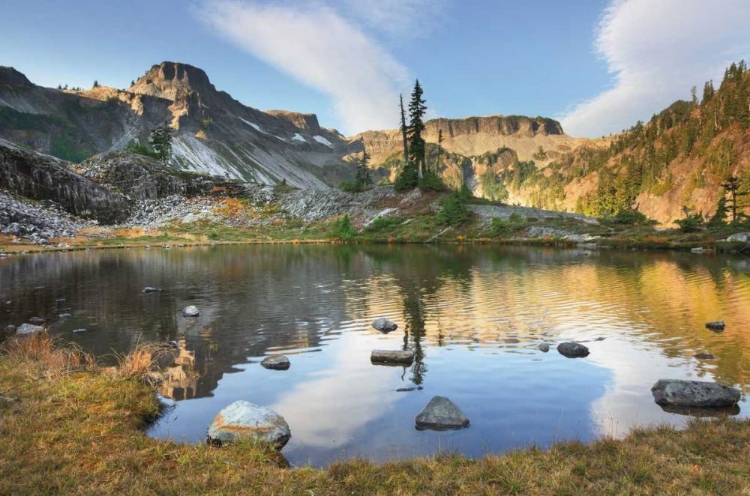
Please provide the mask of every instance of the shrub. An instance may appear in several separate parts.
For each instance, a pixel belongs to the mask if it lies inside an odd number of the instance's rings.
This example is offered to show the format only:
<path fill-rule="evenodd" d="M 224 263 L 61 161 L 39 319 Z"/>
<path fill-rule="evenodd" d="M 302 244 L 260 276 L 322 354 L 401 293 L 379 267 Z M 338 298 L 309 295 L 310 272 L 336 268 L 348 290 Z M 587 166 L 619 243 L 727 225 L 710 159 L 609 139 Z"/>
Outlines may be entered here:
<path fill-rule="evenodd" d="M 704 220 L 701 214 L 694 214 L 688 216 L 685 218 L 676 220 L 675 222 L 679 227 L 680 231 L 687 233 L 700 231 L 703 228 Z"/>
<path fill-rule="evenodd" d="M 343 217 L 337 220 L 333 223 L 331 235 L 334 238 L 338 238 L 342 240 L 348 240 L 356 235 L 356 231 L 353 226 L 350 218 L 348 214 L 345 214 Z"/>
<path fill-rule="evenodd" d="M 518 231 L 525 227 L 527 222 L 525 218 L 517 213 L 513 212 L 506 221 L 496 217 L 492 217 L 489 231 L 491 236 L 502 236 L 509 235 Z"/>
<path fill-rule="evenodd" d="M 645 215 L 641 213 L 636 210 L 622 210 L 615 215 L 612 220 L 616 224 L 628 225 L 637 226 L 648 225 L 653 222 Z"/>
<path fill-rule="evenodd" d="M 424 191 L 443 191 L 446 189 L 445 185 L 439 176 L 433 171 L 428 170 L 423 172 L 423 178 L 419 182 L 419 188 Z"/>
<path fill-rule="evenodd" d="M 458 226 L 467 220 L 469 216 L 469 212 L 467 206 L 467 200 L 461 191 L 454 191 L 444 197 L 441 203 L 441 207 L 436 218 L 440 224 L 452 226 Z"/>

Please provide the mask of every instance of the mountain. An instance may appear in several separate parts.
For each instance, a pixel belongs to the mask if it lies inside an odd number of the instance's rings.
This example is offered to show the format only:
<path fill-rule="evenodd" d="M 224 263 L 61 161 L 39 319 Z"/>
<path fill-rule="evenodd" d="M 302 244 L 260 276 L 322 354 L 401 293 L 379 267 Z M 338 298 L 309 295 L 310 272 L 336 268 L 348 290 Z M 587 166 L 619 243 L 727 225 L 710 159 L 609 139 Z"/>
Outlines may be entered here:
<path fill-rule="evenodd" d="M 126 90 L 97 86 L 89 90 L 71 90 L 44 88 L 35 85 L 14 68 L 0 67 L 0 137 L 26 147 L 65 159 L 78 162 L 97 153 L 122 150 L 134 142 L 146 143 L 151 130 L 167 121 L 174 128 L 173 163 L 180 168 L 254 182 L 273 184 L 283 180 L 296 187 L 325 188 L 352 174 L 353 167 L 341 158 L 357 149 L 337 132 L 321 127 L 314 115 L 278 111 L 268 113 L 243 105 L 224 92 L 217 90 L 203 70 L 186 64 L 165 62 L 152 67 Z"/>

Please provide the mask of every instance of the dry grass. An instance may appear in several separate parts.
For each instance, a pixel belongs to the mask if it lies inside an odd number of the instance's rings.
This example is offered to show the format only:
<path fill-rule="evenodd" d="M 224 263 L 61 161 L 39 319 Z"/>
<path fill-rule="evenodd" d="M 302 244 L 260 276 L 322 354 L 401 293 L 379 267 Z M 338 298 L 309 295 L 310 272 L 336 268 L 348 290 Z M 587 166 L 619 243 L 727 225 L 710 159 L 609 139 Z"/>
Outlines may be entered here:
<path fill-rule="evenodd" d="M 679 432 L 666 428 L 637 430 L 622 441 L 604 440 L 588 445 L 575 442 L 557 445 L 546 451 L 532 448 L 475 460 L 452 455 L 376 465 L 365 461 L 338 462 L 326 470 L 283 468 L 283 459 L 267 447 L 247 442 L 219 448 L 202 445 L 183 445 L 145 437 L 141 429 L 160 412 L 153 390 L 136 377 L 153 365 L 155 355 L 146 348 L 122 360 L 123 372 L 109 375 L 93 367 L 77 349 L 57 346 L 48 337 L 40 336 L 27 341 L 15 341 L 6 346 L 0 356 L 0 418 L 0 494 L 60 493 L 71 494 L 201 494 L 205 493 L 318 494 L 674 494 L 750 494 L 750 421 L 718 420 L 693 422 L 687 430 Z M 56 371 L 39 375 L 38 370 Z"/>

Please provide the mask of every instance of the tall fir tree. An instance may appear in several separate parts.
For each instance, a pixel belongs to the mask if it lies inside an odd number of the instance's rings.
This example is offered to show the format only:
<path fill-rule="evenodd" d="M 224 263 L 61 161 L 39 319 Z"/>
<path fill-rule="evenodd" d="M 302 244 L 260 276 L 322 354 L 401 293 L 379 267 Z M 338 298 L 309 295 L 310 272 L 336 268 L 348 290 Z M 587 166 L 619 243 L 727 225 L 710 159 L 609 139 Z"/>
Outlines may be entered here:
<path fill-rule="evenodd" d="M 165 124 L 156 128 L 151 131 L 149 141 L 157 155 L 165 164 L 168 164 L 170 160 L 172 152 L 172 133 L 174 130 L 167 121 Z"/>
<path fill-rule="evenodd" d="M 422 97 L 424 92 L 417 78 L 411 97 L 409 105 L 409 114 L 410 120 L 408 128 L 409 154 L 409 159 L 417 169 L 418 173 L 418 178 L 422 179 L 425 165 L 426 145 L 425 141 L 422 135 L 425 129 L 424 121 L 423 120 L 426 110 L 425 101 Z"/>
<path fill-rule="evenodd" d="M 372 186 L 373 181 L 370 174 L 369 163 L 370 157 L 365 148 L 363 152 L 362 158 L 358 160 L 355 181 L 355 186 L 358 191 L 363 191 Z"/>

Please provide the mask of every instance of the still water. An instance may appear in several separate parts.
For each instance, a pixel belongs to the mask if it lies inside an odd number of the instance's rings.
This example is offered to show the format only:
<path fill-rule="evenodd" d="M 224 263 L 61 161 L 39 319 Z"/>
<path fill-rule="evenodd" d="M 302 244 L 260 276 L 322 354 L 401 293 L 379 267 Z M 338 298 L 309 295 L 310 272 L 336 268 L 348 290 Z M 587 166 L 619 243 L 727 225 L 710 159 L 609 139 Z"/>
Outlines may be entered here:
<path fill-rule="evenodd" d="M 476 456 L 534 444 L 544 447 L 557 440 L 621 436 L 633 427 L 659 423 L 684 424 L 688 416 L 666 412 L 654 403 L 649 389 L 660 377 L 717 380 L 743 389 L 739 417 L 750 413 L 746 396 L 750 386 L 750 260 L 742 257 L 498 247 L 450 246 L 324 246 L 287 245 L 121 250 L 61 253 L 0 259 L 0 325 L 19 324 L 34 316 L 47 318 L 54 333 L 77 342 L 106 362 L 143 341 L 178 341 L 181 355 L 159 391 L 172 406 L 148 434 L 188 442 L 203 442 L 208 425 L 219 410 L 239 398 L 270 407 L 286 418 L 293 436 L 282 452 L 293 465 L 324 466 L 341 458 L 362 457 L 376 461 L 447 452 Z M 472 421 L 468 429 L 446 432 L 416 431 L 413 418 L 435 394 L 451 398 Z M 372 366 L 369 357 L 373 349 L 414 349 L 417 359 L 411 367 Z M 556 352 L 555 344 L 569 339 L 585 343 L 592 352 L 586 359 L 567 359 Z M 285 353 L 293 363 L 288 371 L 265 370 L 259 363 L 266 355 Z M 368 325 L 377 317 L 387 317 L 398 323 L 399 330 L 384 336 Z M 706 330 L 705 321 L 725 319 L 726 329 L 722 334 Z M 179 315 L 186 305 L 198 305 L 202 315 L 194 320 Z M 715 355 L 714 361 L 693 358 L 700 351 Z M 545 340 L 553 345 L 547 354 L 536 348 Z M 163 289 L 159 293 L 143 294 L 145 285 Z"/>

